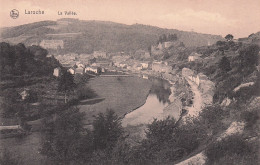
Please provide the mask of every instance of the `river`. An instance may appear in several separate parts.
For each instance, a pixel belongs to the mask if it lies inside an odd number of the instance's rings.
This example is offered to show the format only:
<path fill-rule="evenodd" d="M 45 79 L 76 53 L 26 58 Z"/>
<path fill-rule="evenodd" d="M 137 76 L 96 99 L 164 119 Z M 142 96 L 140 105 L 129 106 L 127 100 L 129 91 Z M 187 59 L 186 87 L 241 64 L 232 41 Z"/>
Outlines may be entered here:
<path fill-rule="evenodd" d="M 155 118 L 159 119 L 163 119 L 165 115 L 164 114 L 164 108 L 168 106 L 170 102 L 169 97 L 171 94 L 171 85 L 168 81 L 161 79 L 157 78 L 149 77 L 149 79 L 152 83 L 152 86 L 148 96 L 147 97 L 145 104 L 133 111 L 129 113 L 124 117 L 122 121 L 122 125 L 123 127 L 130 126 L 137 126 L 143 124 L 147 124 L 151 123 L 154 119 Z"/>

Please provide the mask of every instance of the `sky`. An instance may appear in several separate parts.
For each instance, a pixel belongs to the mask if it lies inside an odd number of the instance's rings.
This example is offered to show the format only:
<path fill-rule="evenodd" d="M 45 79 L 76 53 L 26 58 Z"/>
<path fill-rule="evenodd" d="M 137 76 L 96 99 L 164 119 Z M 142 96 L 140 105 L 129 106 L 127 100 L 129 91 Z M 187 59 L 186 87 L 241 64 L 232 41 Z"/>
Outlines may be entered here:
<path fill-rule="evenodd" d="M 232 34 L 235 38 L 246 37 L 252 33 L 260 31 L 260 0 L 7 0 L 0 0 L 0 26 L 3 27 L 15 26 L 45 20 L 56 20 L 60 18 L 76 18 L 82 20 L 96 20 L 109 21 L 131 25 L 136 23 L 157 26 L 162 28 L 175 29 L 186 31 L 192 31 L 202 33 L 222 35 L 223 37 L 227 34 Z M 10 17 L 10 11 L 16 8 L 19 12 L 19 16 L 16 20 Z M 44 11 L 44 14 L 33 15 L 31 14 L 25 14 L 25 11 Z M 66 16 L 64 11 L 71 11 L 76 12 L 77 15 Z M 62 15 L 57 14 L 62 12 Z"/>

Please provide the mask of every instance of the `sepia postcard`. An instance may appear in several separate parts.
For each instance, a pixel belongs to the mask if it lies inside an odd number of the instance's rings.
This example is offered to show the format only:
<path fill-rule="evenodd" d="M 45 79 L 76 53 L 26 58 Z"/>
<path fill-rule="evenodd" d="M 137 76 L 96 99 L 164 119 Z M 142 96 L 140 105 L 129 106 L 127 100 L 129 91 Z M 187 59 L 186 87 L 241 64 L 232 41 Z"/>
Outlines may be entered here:
<path fill-rule="evenodd" d="M 0 165 L 170 165 L 174 164 L 179 165 L 256 165 L 260 163 L 259 153 L 260 115 L 260 0 L 106 0 L 0 0 Z"/>

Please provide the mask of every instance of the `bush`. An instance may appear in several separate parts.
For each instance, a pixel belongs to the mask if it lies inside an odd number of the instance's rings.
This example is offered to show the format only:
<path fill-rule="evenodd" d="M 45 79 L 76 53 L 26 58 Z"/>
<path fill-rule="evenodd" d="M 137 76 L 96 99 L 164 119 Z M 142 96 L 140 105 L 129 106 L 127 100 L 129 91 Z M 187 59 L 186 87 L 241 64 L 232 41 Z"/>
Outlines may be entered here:
<path fill-rule="evenodd" d="M 76 94 L 78 99 L 80 100 L 84 99 L 88 99 L 96 97 L 97 95 L 91 88 L 86 86 L 86 85 L 82 86 L 78 86 L 76 90 Z"/>
<path fill-rule="evenodd" d="M 3 152 L 0 153 L 1 154 L 0 159 L 0 164 L 3 165 L 19 165 L 23 164 L 21 160 L 18 158 L 14 156 L 13 155 L 11 152 L 5 149 L 4 148 Z"/>
<path fill-rule="evenodd" d="M 219 132 L 217 131 L 224 130 L 224 123 L 223 125 L 222 120 L 226 117 L 228 117 L 229 113 L 229 112 L 224 110 L 219 106 L 212 106 L 204 108 L 200 114 L 200 119 L 198 124 L 202 126 L 203 124 L 210 132 L 211 130 L 213 134 L 215 134 Z"/>
<path fill-rule="evenodd" d="M 254 111 L 246 111 L 242 112 L 240 116 L 242 120 L 246 122 L 246 128 L 251 128 L 255 125 L 259 118 L 259 115 L 257 110 L 252 110 Z"/>
<path fill-rule="evenodd" d="M 230 159 L 230 158 L 234 157 L 238 158 L 243 159 L 243 157 L 250 157 L 253 153 L 249 144 L 239 135 L 232 135 L 221 141 L 217 141 L 209 146 L 205 151 L 206 157 L 207 155 L 207 159 L 206 163 L 210 165 L 213 164 L 220 164 L 221 159 L 226 158 L 224 157 L 229 158 L 229 161 L 233 161 L 232 162 L 231 164 L 235 164 L 234 161 L 238 162 L 240 161 Z M 222 160 L 222 162 L 228 162 Z"/>
<path fill-rule="evenodd" d="M 142 141 L 141 145 L 137 147 L 134 151 L 133 156 L 134 154 L 134 160 L 142 164 L 162 164 L 172 162 L 180 159 L 186 156 L 195 150 L 199 145 L 202 141 L 202 139 L 205 140 L 206 134 L 205 129 L 191 121 L 187 121 L 186 123 L 182 125 L 177 127 L 177 126 L 173 118 L 168 118 L 164 120 L 154 120 L 153 123 L 148 125 L 147 134 L 147 138 Z"/>

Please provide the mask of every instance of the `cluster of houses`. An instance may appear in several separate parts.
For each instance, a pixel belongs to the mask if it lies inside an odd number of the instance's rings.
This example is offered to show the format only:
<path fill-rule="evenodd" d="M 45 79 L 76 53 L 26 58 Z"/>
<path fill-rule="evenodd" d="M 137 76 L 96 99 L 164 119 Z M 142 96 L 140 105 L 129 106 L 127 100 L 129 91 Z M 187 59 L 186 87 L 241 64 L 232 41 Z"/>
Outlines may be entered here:
<path fill-rule="evenodd" d="M 168 63 L 166 62 L 158 62 L 156 61 L 152 63 L 152 70 L 156 72 L 165 73 L 171 73 L 172 69 L 172 66 L 168 65 Z"/>
<path fill-rule="evenodd" d="M 116 68 L 128 70 L 132 71 L 151 70 L 155 72 L 164 73 L 173 73 L 172 66 L 167 63 L 168 62 L 146 60 L 142 61 L 134 59 L 129 55 L 125 54 L 122 52 L 109 54 L 105 52 L 101 51 L 94 51 L 93 54 L 78 54 L 72 53 L 64 55 L 60 55 L 56 56 L 56 57 L 62 65 L 64 67 L 68 69 L 71 74 L 83 74 L 87 72 L 100 73 L 104 72 L 107 70 L 113 70 Z M 201 60 L 201 54 L 193 52 L 190 55 L 187 60 L 189 62 Z M 159 47 L 162 48 L 169 47 L 173 42 L 169 42 L 159 43 Z M 58 77 L 60 75 L 60 71 L 57 67 L 52 74 Z M 198 78 L 192 78 L 199 86 L 199 77 L 202 79 L 203 78 L 200 74 L 199 76 Z M 147 54 L 143 50 L 142 54 Z M 162 47 L 160 45 L 164 44 Z"/>
<path fill-rule="evenodd" d="M 98 74 L 102 72 L 105 72 L 105 69 L 97 66 L 88 66 L 81 64 L 77 64 L 79 65 L 76 65 L 72 67 L 67 70 L 69 72 L 73 75 L 77 74 L 81 74 L 88 73 L 88 72 Z M 56 77 L 60 77 L 62 73 L 61 72 L 61 68 L 59 67 L 57 68 L 55 68 L 53 72 L 53 75 Z"/>
<path fill-rule="evenodd" d="M 151 62 L 149 61 L 141 61 L 133 59 L 130 56 L 126 55 L 124 56 L 114 56 L 112 57 L 113 65 L 114 66 L 118 68 L 121 68 L 129 70 L 134 71 L 146 70 L 150 68 L 151 64 Z"/>

